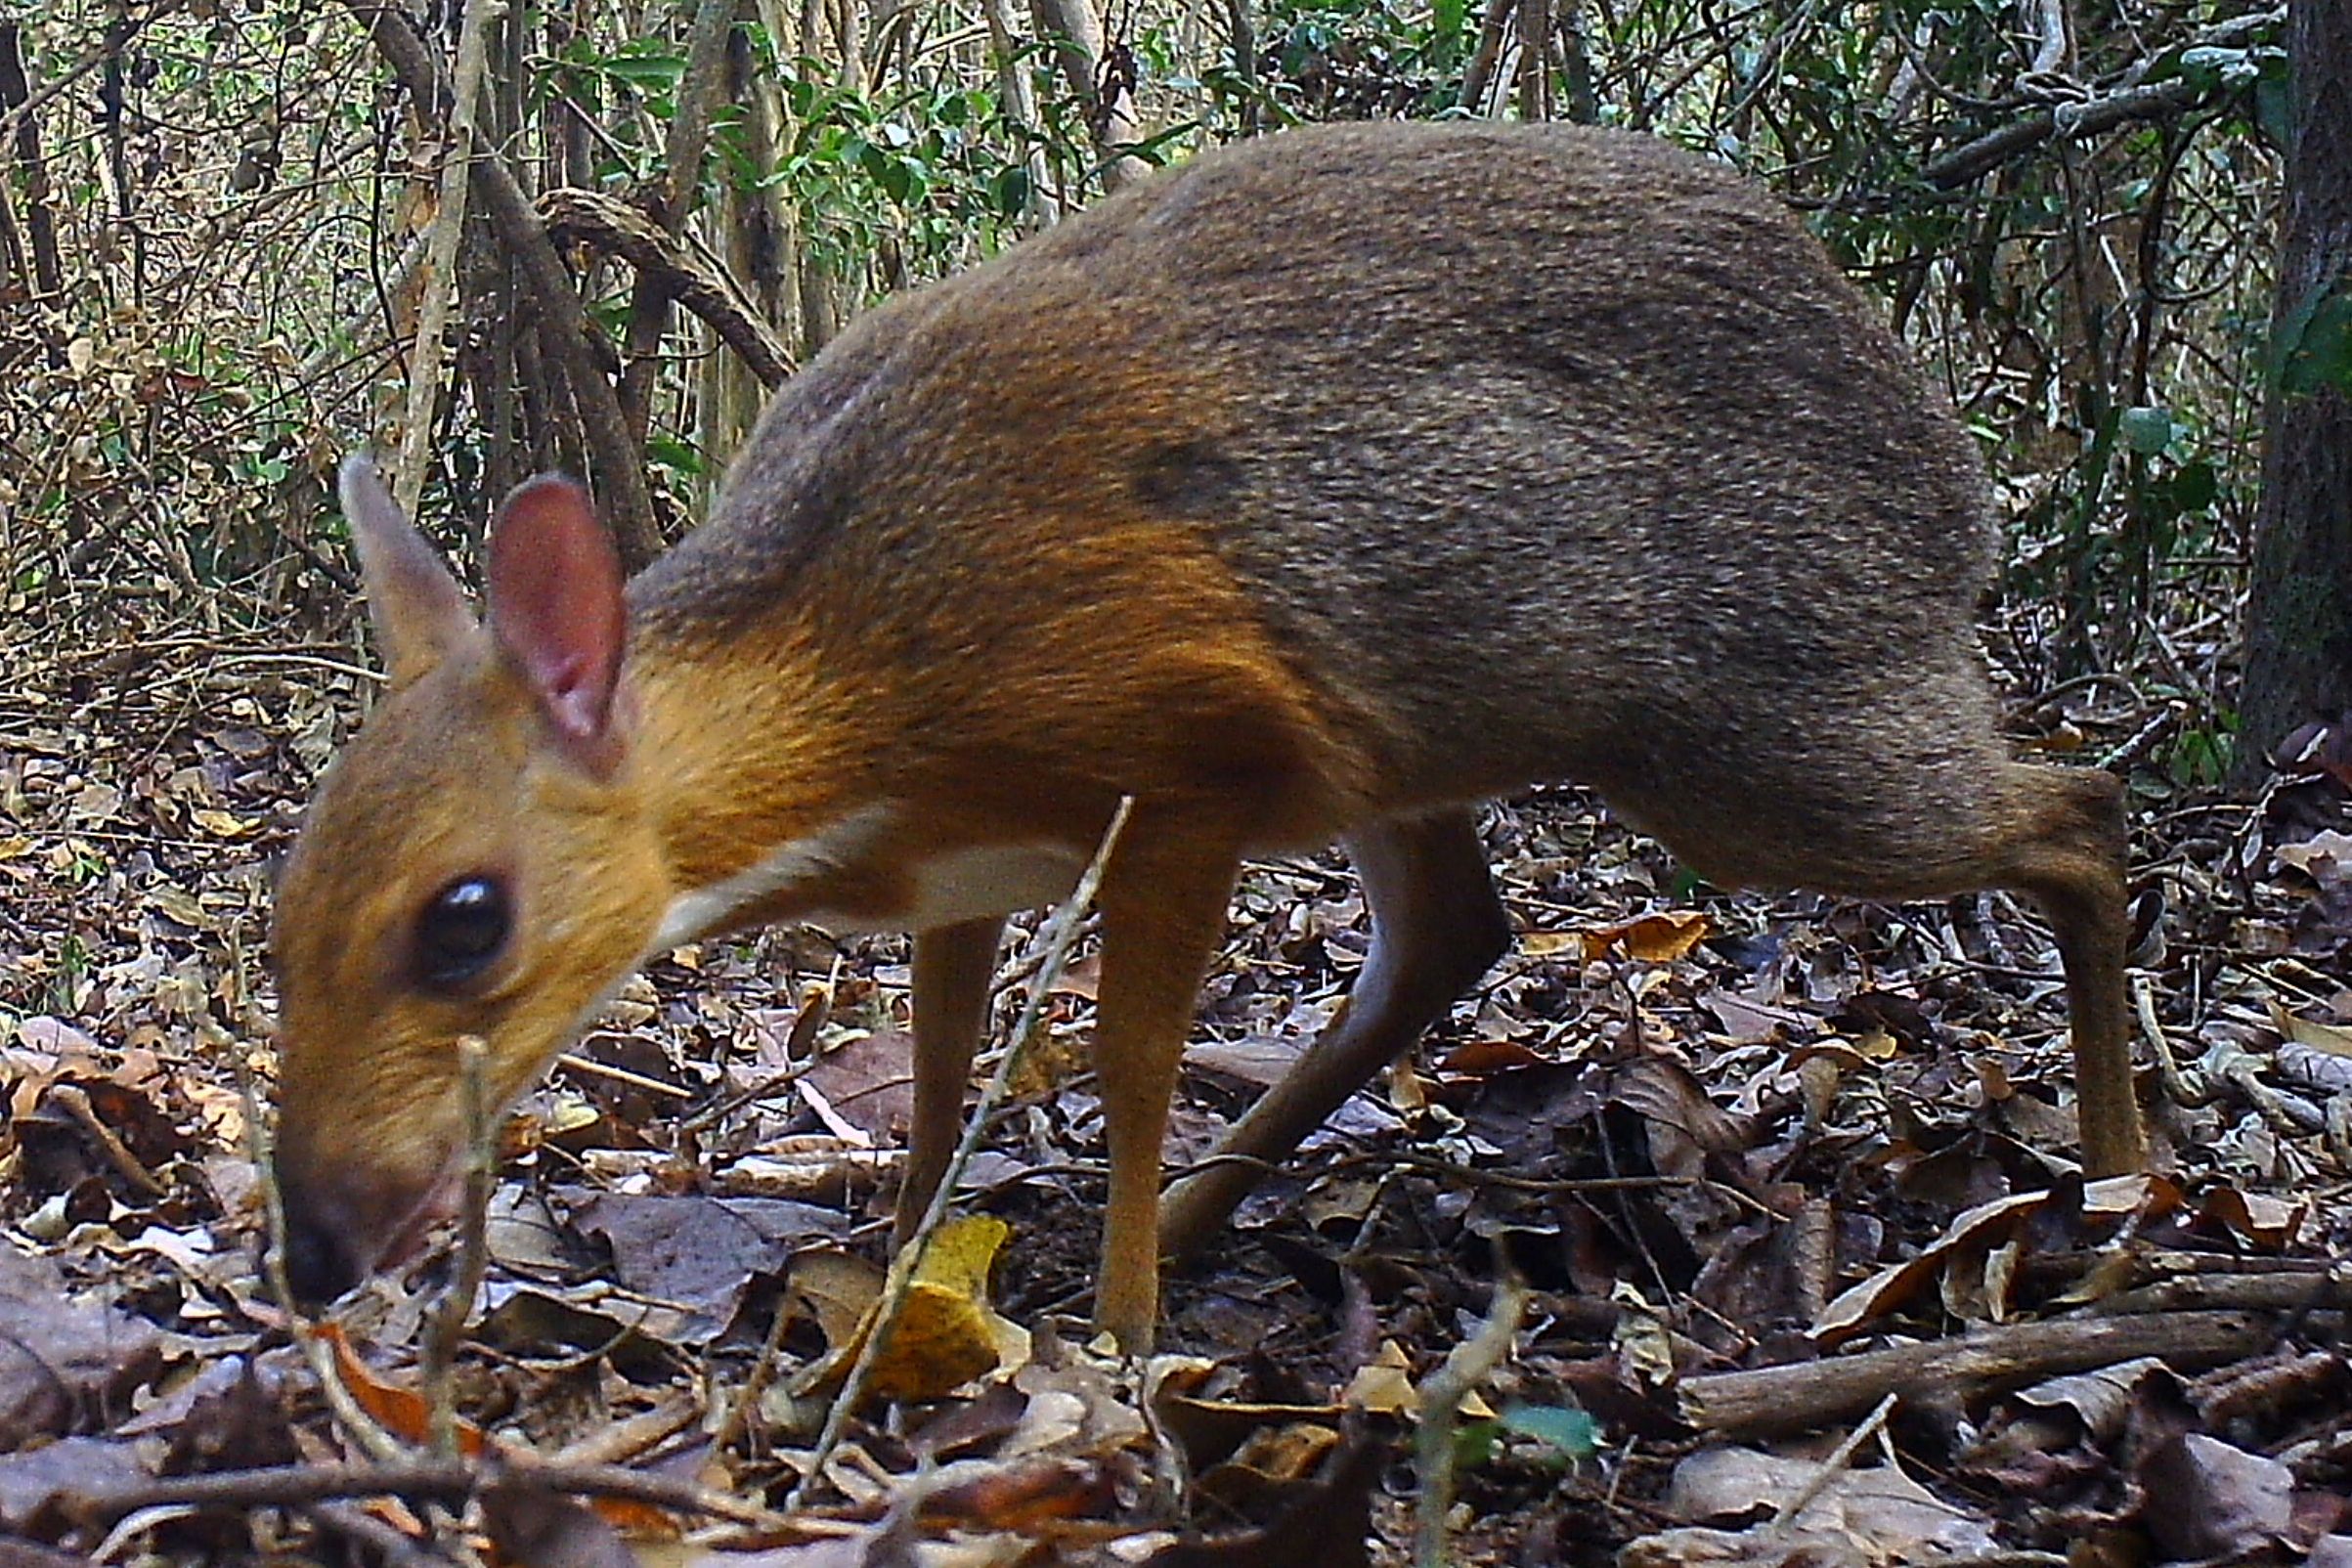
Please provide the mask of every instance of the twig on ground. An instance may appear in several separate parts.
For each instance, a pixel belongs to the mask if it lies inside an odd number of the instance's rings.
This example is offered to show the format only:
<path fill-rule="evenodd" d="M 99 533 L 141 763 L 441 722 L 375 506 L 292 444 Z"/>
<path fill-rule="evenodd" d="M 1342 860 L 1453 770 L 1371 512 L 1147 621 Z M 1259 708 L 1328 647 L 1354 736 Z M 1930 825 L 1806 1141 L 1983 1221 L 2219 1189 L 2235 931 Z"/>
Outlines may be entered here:
<path fill-rule="evenodd" d="M 619 1463 L 648 1453 L 697 1422 L 707 1406 L 698 1393 L 683 1393 L 658 1406 L 612 1424 L 597 1427 L 547 1457 L 545 1462 L 556 1465 L 573 1464 Z"/>
<path fill-rule="evenodd" d="M 767 1332 L 753 1367 L 712 1439 L 715 1453 L 728 1453 L 750 1429 L 766 1387 L 771 1382 L 785 1332 L 794 1316 L 789 1303 L 780 1292 Z"/>
<path fill-rule="evenodd" d="M 556 1057 L 554 1065 L 566 1070 L 601 1078 L 653 1096 L 676 1100 L 692 1100 L 697 1092 L 691 1089 L 596 1061 L 572 1050 Z"/>
<path fill-rule="evenodd" d="M 1891 1392 L 1822 1462 L 1813 1478 L 1779 1507 L 1772 1522 L 1775 1527 L 1788 1525 L 1851 1468 L 1854 1456 L 1871 1437 L 1883 1430 L 1897 1403 L 1898 1395 Z"/>
<path fill-rule="evenodd" d="M 2205 1311 L 2155 1316 L 2072 1319 L 1982 1329 L 1952 1339 L 1912 1344 L 1798 1364 L 1684 1378 L 1678 1390 L 1683 1418 L 1704 1431 L 1754 1437 L 1798 1432 L 1858 1417 L 1891 1393 L 1940 1399 L 1965 1398 L 2061 1373 L 2082 1372 L 2144 1356 L 2161 1357 L 2178 1368 L 2217 1365 L 2268 1346 L 2276 1332 L 2263 1318 L 2241 1312 Z"/>
<path fill-rule="evenodd" d="M 754 1503 L 666 1475 L 617 1465 L 552 1462 L 507 1452 L 488 1462 L 421 1457 L 390 1461 L 327 1465 L 291 1465 L 162 1478 L 87 1492 L 74 1503 L 83 1518 L 110 1522 L 145 1508 L 168 1506 L 208 1507 L 303 1506 L 340 1499 L 383 1497 L 460 1503 L 503 1480 L 518 1479 L 544 1490 L 573 1496 L 617 1498 L 764 1529 L 784 1527 L 785 1518 Z"/>
<path fill-rule="evenodd" d="M 1446 1568 L 1446 1518 L 1453 1501 L 1457 1423 L 1461 1405 L 1509 1354 L 1528 1300 L 1527 1287 L 1515 1278 L 1505 1278 L 1498 1286 L 1495 1302 L 1484 1325 L 1472 1338 L 1453 1348 L 1443 1365 L 1419 1385 L 1416 1439 L 1416 1466 L 1420 1491 L 1415 1556 L 1416 1568 Z"/>
<path fill-rule="evenodd" d="M 452 1458 L 457 1453 L 454 1365 L 488 1267 L 487 1209 L 496 1174 L 496 1121 L 491 1111 L 485 1079 L 485 1044 L 478 1036 L 459 1036 L 457 1050 L 465 1138 L 459 1243 L 456 1270 L 437 1312 L 429 1324 L 422 1348 L 420 1371 L 429 1413 L 428 1441 L 433 1453 Z"/>
<path fill-rule="evenodd" d="M 2131 984 L 2136 1017 L 2154 1054 L 2164 1098 L 2177 1107 L 2192 1108 L 2209 1103 L 2213 1097 L 2201 1073 L 2192 1076 L 2182 1068 L 2156 1012 L 2152 985 L 2145 977 L 2135 976 Z"/>
<path fill-rule="evenodd" d="M 298 1511 L 323 1530 L 345 1536 L 373 1551 L 390 1568 L 443 1568 L 454 1560 L 428 1543 L 417 1540 L 348 1502 L 330 1501 L 304 1504 Z"/>
<path fill-rule="evenodd" d="M 85 1091 L 69 1082 L 53 1085 L 45 1098 L 62 1108 L 96 1145 L 111 1166 L 136 1190 L 148 1198 L 162 1198 L 168 1189 L 147 1168 L 97 1112 Z"/>

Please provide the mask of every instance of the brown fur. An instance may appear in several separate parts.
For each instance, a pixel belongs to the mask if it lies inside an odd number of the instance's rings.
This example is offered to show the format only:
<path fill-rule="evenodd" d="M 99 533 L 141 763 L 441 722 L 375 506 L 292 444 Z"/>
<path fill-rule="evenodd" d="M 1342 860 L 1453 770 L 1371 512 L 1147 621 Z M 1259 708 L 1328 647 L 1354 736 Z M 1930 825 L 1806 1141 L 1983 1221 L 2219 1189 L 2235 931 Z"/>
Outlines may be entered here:
<path fill-rule="evenodd" d="M 783 390 L 740 457 L 715 519 L 632 586 L 615 768 L 593 778 L 552 749 L 527 679 L 487 631 L 402 637 L 429 649 L 324 788 L 282 895 L 277 944 L 286 1025 L 281 1167 L 304 1224 L 393 1226 L 446 1162 L 458 1127 L 449 1040 L 483 1035 L 501 1095 L 517 1092 L 640 952 L 671 903 L 869 810 L 889 809 L 889 831 L 745 901 L 730 925 L 827 911 L 883 924 L 909 914 L 924 866 L 959 849 L 1050 845 L 1082 857 L 1124 794 L 1139 806 L 1102 892 L 1107 947 L 1098 1050 L 1112 1136 L 1112 1198 L 1100 1315 L 1132 1347 L 1147 1343 L 1155 1307 L 1157 1145 L 1178 1055 L 1241 853 L 1346 839 L 1366 867 L 1378 959 L 1348 1015 L 1236 1137 L 1252 1158 L 1278 1158 L 1488 964 L 1503 932 L 1461 805 L 1543 778 L 1584 778 L 1713 879 L 1908 897 L 2010 886 L 2050 908 L 2069 971 L 2092 1166 L 2121 1170 L 2143 1157 L 2123 1043 L 2121 835 L 2112 780 L 2010 762 L 1968 621 L 1992 546 L 1977 455 L 1906 356 L 1808 237 L 1747 184 L 1654 141 L 1595 131 L 1463 125 L 1288 132 L 1156 178 L 987 265 L 872 312 Z M 922 933 L 917 1202 L 951 1134 L 998 910 Z M 481 868 L 507 875 L 521 906 L 514 947 L 483 993 L 458 1005 L 405 984 L 396 952 L 433 890 Z M 1174 1196 L 1171 1235 L 1197 1245 L 1246 1183 L 1232 1167 Z M 370 571 L 395 625 L 418 590 Z"/>

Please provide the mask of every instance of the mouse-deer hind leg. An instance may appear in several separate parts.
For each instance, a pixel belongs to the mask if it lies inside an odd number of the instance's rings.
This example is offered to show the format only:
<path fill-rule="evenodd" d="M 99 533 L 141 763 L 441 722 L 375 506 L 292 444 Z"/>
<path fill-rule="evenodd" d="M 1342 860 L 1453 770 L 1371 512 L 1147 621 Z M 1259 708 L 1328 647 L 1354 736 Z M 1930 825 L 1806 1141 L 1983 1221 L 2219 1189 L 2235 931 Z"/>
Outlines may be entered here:
<path fill-rule="evenodd" d="M 1387 821 L 1351 835 L 1344 844 L 1360 877 L 1372 923 L 1372 947 L 1342 1009 L 1280 1083 L 1265 1093 L 1231 1131 L 1214 1160 L 1171 1189 L 1161 1208 L 1161 1244 L 1170 1257 L 1188 1256 L 1209 1241 L 1269 1166 L 1281 1161 L 1374 1074 L 1405 1052 L 1505 951 L 1510 935 L 1469 809 L 1451 809 L 1433 815 Z"/>
<path fill-rule="evenodd" d="M 2067 977 L 2085 1167 L 2093 1177 L 2135 1173 L 2145 1167 L 2147 1149 L 2132 1079 L 2126 971 L 2129 926 L 2125 833 L 2117 779 L 2103 771 L 2015 763 L 2009 777 L 2015 832 L 2003 849 L 1997 884 L 2030 895 L 2050 923 Z"/>

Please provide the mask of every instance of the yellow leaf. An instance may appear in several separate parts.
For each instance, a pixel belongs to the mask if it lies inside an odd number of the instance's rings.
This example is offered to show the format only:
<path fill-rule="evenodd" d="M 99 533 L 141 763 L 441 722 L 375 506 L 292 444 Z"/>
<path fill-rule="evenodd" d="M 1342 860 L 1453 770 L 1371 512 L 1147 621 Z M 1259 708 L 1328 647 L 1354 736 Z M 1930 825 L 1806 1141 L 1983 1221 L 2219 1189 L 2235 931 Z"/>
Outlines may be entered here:
<path fill-rule="evenodd" d="M 882 1398 L 904 1401 L 936 1399 L 997 1368 L 1002 1351 L 991 1312 L 984 1303 L 933 1283 L 918 1280 L 911 1286 L 903 1309 L 884 1354 L 873 1370 L 868 1387 Z"/>
<path fill-rule="evenodd" d="M 975 1297 L 984 1294 L 985 1282 L 995 1257 L 1010 1235 L 1010 1225 L 989 1215 L 971 1215 L 949 1219 L 936 1230 L 916 1272 L 916 1279 Z"/>
<path fill-rule="evenodd" d="M 2337 1056 L 2352 1058 L 2352 1030 L 2308 1020 L 2289 1014 L 2274 1000 L 2269 1005 L 2274 1024 L 2287 1038 L 2311 1049 Z"/>
<path fill-rule="evenodd" d="M 1355 1372 L 1342 1398 L 1347 1406 L 1374 1414 L 1411 1414 L 1417 1411 L 1418 1399 L 1411 1379 L 1407 1357 L 1393 1341 L 1384 1341 L 1372 1359 Z"/>
<path fill-rule="evenodd" d="M 883 1398 L 903 1401 L 936 1399 L 1000 1367 L 1025 1363 L 1029 1344 L 1026 1332 L 995 1313 L 985 1300 L 986 1276 L 1011 1228 L 991 1216 L 967 1216 L 947 1221 L 935 1235 L 916 1271 L 884 1353 L 870 1372 L 867 1391 Z M 816 1317 L 832 1347 L 826 1359 L 794 1385 L 801 1392 L 838 1389 L 860 1354 L 882 1311 L 881 1278 L 850 1259 L 813 1253 L 794 1265 L 792 1291 Z"/>

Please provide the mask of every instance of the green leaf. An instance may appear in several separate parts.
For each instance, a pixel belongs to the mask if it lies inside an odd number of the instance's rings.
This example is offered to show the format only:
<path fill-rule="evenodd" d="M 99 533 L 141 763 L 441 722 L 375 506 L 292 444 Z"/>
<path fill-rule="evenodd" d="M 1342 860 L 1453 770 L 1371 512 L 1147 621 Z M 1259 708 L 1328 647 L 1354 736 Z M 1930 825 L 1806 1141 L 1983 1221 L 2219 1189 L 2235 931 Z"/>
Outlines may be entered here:
<path fill-rule="evenodd" d="M 1493 1459 L 1502 1428 L 1502 1424 L 1494 1420 L 1466 1421 L 1455 1431 L 1454 1438 L 1455 1459 L 1459 1468 L 1471 1469 L 1483 1466 Z"/>
<path fill-rule="evenodd" d="M 989 191 L 996 211 L 1007 219 L 1017 218 L 1025 210 L 1031 197 L 1032 184 L 1027 168 L 1020 164 L 1010 164 L 999 170 L 989 182 Z"/>
<path fill-rule="evenodd" d="M 682 476 L 699 477 L 705 472 L 706 466 L 702 453 L 694 445 L 670 435 L 655 433 L 649 435 L 646 442 L 646 455 L 649 465 L 668 469 Z"/>
<path fill-rule="evenodd" d="M 606 74 L 644 91 L 658 91 L 674 87 L 683 75 L 686 62 L 682 54 L 660 44 L 631 44 L 591 64 Z"/>
<path fill-rule="evenodd" d="M 2124 410 L 2118 418 L 2119 433 L 2131 451 L 2146 456 L 2161 453 L 2174 437 L 2176 427 L 2168 411 L 2151 407 L 2138 407 Z"/>
<path fill-rule="evenodd" d="M 1599 1450 L 1600 1424 L 1588 1413 L 1575 1408 L 1522 1405 L 1506 1407 L 1500 1418 L 1501 1427 L 1512 1434 L 1544 1442 L 1571 1459 L 1589 1459 Z"/>
<path fill-rule="evenodd" d="M 919 160 L 905 157 L 890 158 L 880 169 L 878 177 L 885 191 L 899 205 L 912 205 L 928 192 L 928 172 Z"/>
<path fill-rule="evenodd" d="M 2201 511 L 2212 505 L 2220 494 L 2217 471 L 2211 461 L 2200 458 L 2184 464 L 2169 480 L 2169 500 L 2176 515 Z"/>

